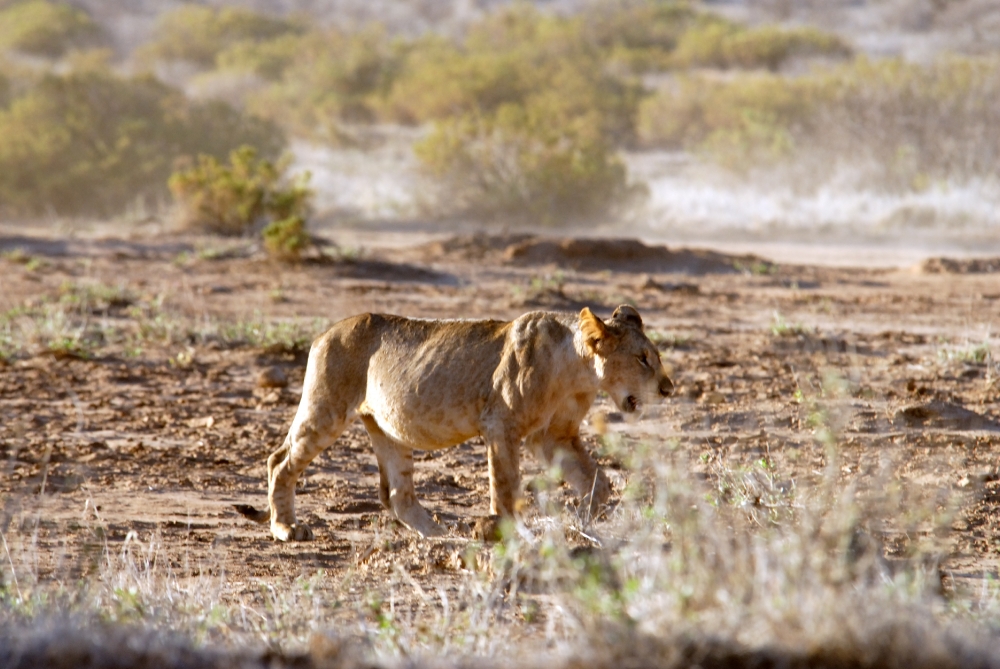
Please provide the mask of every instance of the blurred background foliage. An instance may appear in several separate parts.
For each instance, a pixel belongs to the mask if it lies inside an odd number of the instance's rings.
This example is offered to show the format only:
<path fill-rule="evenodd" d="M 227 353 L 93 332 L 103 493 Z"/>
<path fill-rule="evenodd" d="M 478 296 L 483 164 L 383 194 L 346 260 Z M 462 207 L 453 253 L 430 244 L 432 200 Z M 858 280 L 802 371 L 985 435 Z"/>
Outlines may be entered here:
<path fill-rule="evenodd" d="M 203 67 L 214 67 L 221 56 L 231 50 L 259 48 L 266 50 L 275 41 L 305 32 L 305 26 L 296 22 L 270 17 L 242 8 L 222 8 L 218 9 L 196 5 L 187 5 L 165 13 L 159 19 L 155 38 L 138 50 L 138 56 L 141 61 L 173 60 L 188 61 Z"/>
<path fill-rule="evenodd" d="M 200 153 L 223 155 L 243 144 L 253 145 L 267 155 L 277 155 L 284 145 L 279 129 L 268 121 L 244 115 L 221 101 L 192 102 L 180 92 L 148 76 L 124 78 L 102 69 L 64 74 L 46 73 L 27 85 L 0 110 L 0 203 L 16 214 L 38 214 L 52 211 L 67 215 L 109 215 L 145 197 L 153 201 L 166 197 L 166 182 L 179 158 Z"/>
<path fill-rule="evenodd" d="M 66 3 L 54 3 L 47 0 L 26 0 L 21 2 L 0 3 L 0 51 L 14 50 L 27 54 L 46 57 L 58 57 L 75 48 L 99 45 L 102 40 L 102 31 L 87 13 Z"/>
<path fill-rule="evenodd" d="M 373 23 L 353 30 L 323 26 L 305 16 L 278 17 L 242 9 L 187 5 L 162 13 L 150 40 L 130 54 L 110 54 L 101 29 L 82 9 L 49 0 L 0 1 L 0 153 L 0 209 L 13 214 L 107 215 L 133 204 L 137 197 L 155 203 L 167 193 L 166 181 L 179 159 L 204 154 L 221 160 L 244 144 L 271 160 L 288 147 L 288 138 L 333 144 L 352 143 L 358 128 L 378 123 L 423 127 L 414 154 L 445 195 L 431 205 L 433 215 L 581 223 L 611 217 L 643 190 L 631 182 L 619 154 L 623 150 L 667 149 L 689 152 L 740 175 L 782 167 L 808 186 L 821 178 L 803 165 L 857 164 L 865 181 L 893 190 L 921 189 L 939 180 L 972 178 L 1000 173 L 999 62 L 995 56 L 950 56 L 926 63 L 860 57 L 844 39 L 810 26 L 742 25 L 686 1 L 638 0 L 592 3 L 572 14 L 554 14 L 524 3 L 498 8 L 454 34 L 399 35 Z"/>

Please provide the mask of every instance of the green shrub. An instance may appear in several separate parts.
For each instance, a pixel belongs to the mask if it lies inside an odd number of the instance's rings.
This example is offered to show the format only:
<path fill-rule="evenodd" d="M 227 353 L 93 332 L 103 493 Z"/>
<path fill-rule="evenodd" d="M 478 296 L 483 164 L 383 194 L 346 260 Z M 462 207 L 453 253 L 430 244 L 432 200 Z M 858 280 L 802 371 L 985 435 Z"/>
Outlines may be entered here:
<path fill-rule="evenodd" d="M 215 8 L 192 5 L 185 5 L 162 15 L 158 21 L 155 38 L 141 49 L 141 58 L 147 61 L 164 60 L 178 60 L 192 62 L 204 67 L 214 66 L 218 55 L 228 49 L 245 42 L 266 42 L 283 36 L 302 32 L 302 28 L 293 22 L 263 15 L 246 9 L 229 7 Z"/>
<path fill-rule="evenodd" d="M 93 45 L 100 41 L 100 31 L 87 13 L 66 3 L 55 3 L 44 0 L 26 0 L 16 2 L 0 10 L 0 50 L 15 50 L 34 55 L 58 57 L 70 49 Z"/>
<path fill-rule="evenodd" d="M 862 59 L 817 76 L 821 103 L 817 108 L 806 144 L 809 148 L 879 166 L 875 173 L 885 186 L 895 189 L 922 189 L 934 182 L 951 179 L 964 179 L 1000 176 L 1000 135 L 995 131 L 1000 125 L 1000 58 L 946 57 L 928 65 L 909 63 L 899 59 L 874 60 Z"/>
<path fill-rule="evenodd" d="M 608 215 L 628 198 L 626 170 L 614 153 L 614 146 L 631 140 L 639 93 L 637 85 L 606 73 L 600 49 L 584 37 L 582 21 L 543 15 L 528 7 L 519 6 L 496 14 L 473 26 L 463 43 L 455 44 L 429 37 L 413 47 L 388 101 L 395 117 L 413 121 L 436 120 L 434 131 L 416 146 L 417 155 L 429 172 L 445 184 L 446 213 L 460 213 L 489 218 L 529 220 L 549 224 L 557 222 L 593 220 Z"/>
<path fill-rule="evenodd" d="M 291 217 L 274 221 L 261 230 L 265 248 L 273 257 L 286 262 L 298 262 L 301 258 L 301 254 L 311 246 L 311 238 L 306 230 L 304 219 L 300 216 L 291 216 Z"/>
<path fill-rule="evenodd" d="M 826 56 L 836 58 L 843 58 L 851 55 L 852 50 L 845 42 L 835 35 L 810 27 L 788 29 L 772 26 L 764 26 L 757 28 L 740 31 L 726 39 L 723 44 L 724 66 L 730 67 L 778 69 L 787 61 L 795 57 L 810 56 Z"/>
<path fill-rule="evenodd" d="M 399 47 L 389 40 L 384 30 L 375 27 L 353 34 L 346 34 L 335 30 L 308 34 L 299 40 L 290 61 L 281 66 L 281 80 L 259 93 L 248 101 L 249 108 L 259 115 L 272 119 L 297 135 L 330 140 L 339 140 L 341 122 L 371 122 L 378 118 L 384 97 L 392 83 L 402 55 Z M 238 53 L 220 55 L 220 62 L 233 62 Z"/>
<path fill-rule="evenodd" d="M 88 71 L 61 76 L 47 74 L 18 94 L 5 109 L 0 109 L 0 205 L 6 212 L 29 215 L 49 211 L 64 215 L 104 215 L 117 212 L 140 197 L 154 202 L 167 195 L 166 182 L 177 158 L 202 152 L 220 156 L 245 142 L 256 146 L 266 157 L 278 154 L 283 146 L 282 134 L 271 124 L 244 116 L 221 102 L 192 104 L 178 91 L 148 77 L 124 79 L 105 71 Z"/>
<path fill-rule="evenodd" d="M 462 213 L 490 219 L 512 219 L 545 224 L 590 221 L 610 214 L 616 206 L 624 204 L 629 193 L 624 165 L 618 160 L 604 137 L 596 114 L 568 117 L 562 113 L 558 92 L 549 96 L 536 98 L 526 105 L 507 104 L 490 116 L 472 113 L 438 123 L 431 135 L 417 145 L 417 154 L 431 172 L 447 184 L 445 213 Z"/>
<path fill-rule="evenodd" d="M 522 100 L 532 86 L 528 80 L 532 76 L 530 60 L 508 53 L 467 53 L 451 42 L 436 36 L 430 36 L 420 41 L 410 49 L 403 71 L 393 87 L 388 104 L 391 117 L 405 123 L 418 123 L 430 120 L 438 120 L 475 111 L 491 112 L 503 104 Z"/>
<path fill-rule="evenodd" d="M 472 27 L 463 43 L 457 44 L 438 38 L 425 38 L 409 50 L 405 64 L 394 85 L 388 103 L 391 116 L 399 120 L 415 122 L 446 119 L 471 113 L 489 115 L 507 104 L 527 104 L 532 97 L 551 94 L 555 89 L 564 100 L 564 107 L 575 115 L 597 113 L 604 136 L 616 142 L 628 142 L 632 136 L 640 89 L 637 84 L 608 73 L 601 50 L 586 37 L 581 20 L 542 15 L 529 7 L 518 6 L 490 16 Z"/>
<path fill-rule="evenodd" d="M 705 14 L 695 25 L 681 36 L 671 57 L 674 66 L 684 68 L 695 66 L 723 68 L 762 68 L 776 70 L 789 59 L 796 56 L 818 56 L 845 57 L 851 54 L 850 48 L 838 37 L 811 27 L 788 29 L 772 26 L 764 26 L 757 28 L 748 28 Z"/>
<path fill-rule="evenodd" d="M 742 29 L 739 25 L 715 16 L 702 16 L 696 24 L 684 32 L 679 39 L 671 59 L 675 67 L 705 66 L 712 67 L 726 67 L 725 43 Z"/>
<path fill-rule="evenodd" d="M 812 122 L 820 87 L 810 79 L 795 80 L 768 74 L 740 75 L 727 81 L 695 76 L 681 77 L 672 87 L 644 100 L 639 109 L 638 134 L 643 145 L 674 149 L 680 148 L 705 150 L 726 165 L 736 168 L 761 160 L 771 160 L 787 157 L 803 127 Z"/>
<path fill-rule="evenodd" d="M 29 64 L 13 62 L 0 54 L 0 110 L 7 107 L 18 97 L 35 87 L 44 75 L 43 71 Z M 69 57 L 70 62 L 83 53 L 91 53 L 88 51 L 83 52 L 75 52 Z"/>
<path fill-rule="evenodd" d="M 287 33 L 266 41 L 239 41 L 219 52 L 216 58 L 216 64 L 219 69 L 249 71 L 269 81 L 280 80 L 289 66 L 293 63 L 303 44 L 303 37 L 297 34 Z"/>
<path fill-rule="evenodd" d="M 0 71 L 0 109 L 5 109 L 13 98 L 13 84 L 10 77 L 5 74 L 4 72 Z"/>
<path fill-rule="evenodd" d="M 296 181 L 289 182 L 284 176 L 284 166 L 259 156 L 253 147 L 245 146 L 231 152 L 228 164 L 224 164 L 212 155 L 200 155 L 192 167 L 174 173 L 169 180 L 169 187 L 181 209 L 182 224 L 186 227 L 227 235 L 244 235 L 260 228 L 269 220 L 281 223 L 269 233 L 276 239 L 288 244 L 295 226 L 291 219 L 303 219 L 307 213 L 311 193 L 308 188 L 308 174 Z"/>
<path fill-rule="evenodd" d="M 757 68 L 777 69 L 796 56 L 823 55 L 842 58 L 850 54 L 850 48 L 837 36 L 809 27 L 787 29 L 771 26 L 747 28 L 711 13 L 696 10 L 691 3 L 656 0 L 618 0 L 613 2 L 595 3 L 583 13 L 585 37 L 603 49 L 608 63 L 624 65 L 627 70 L 637 72 L 661 71 L 686 67 Z"/>
<path fill-rule="evenodd" d="M 682 34 L 694 23 L 699 14 L 686 2 L 636 2 L 632 0 L 620 0 L 613 2 L 594 3 L 583 12 L 583 29 L 585 38 L 594 43 L 605 52 L 609 63 L 623 63 L 629 71 L 638 72 L 667 69 L 670 64 L 670 56 Z"/>
<path fill-rule="evenodd" d="M 768 74 L 738 75 L 725 80 L 697 75 L 682 77 L 641 104 L 637 126 L 642 145 L 701 151 L 727 166 L 741 171 L 782 161 L 812 158 L 828 170 L 837 164 L 875 167 L 866 177 L 868 183 L 894 189 L 920 189 L 937 180 L 972 178 L 1000 174 L 1000 137 L 992 129 L 1000 126 L 1000 59 L 949 57 L 927 66 L 891 59 L 874 61 L 859 57 L 848 64 L 794 78 Z"/>

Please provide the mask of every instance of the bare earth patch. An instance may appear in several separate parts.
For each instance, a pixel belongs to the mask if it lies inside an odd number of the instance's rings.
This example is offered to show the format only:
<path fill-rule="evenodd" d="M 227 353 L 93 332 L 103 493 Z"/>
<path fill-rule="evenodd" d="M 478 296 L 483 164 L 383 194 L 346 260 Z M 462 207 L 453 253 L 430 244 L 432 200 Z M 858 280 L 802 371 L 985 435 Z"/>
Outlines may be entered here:
<path fill-rule="evenodd" d="M 105 558 L 141 547 L 190 587 L 224 574 L 223 600 L 253 609 L 270 602 L 266 582 L 305 579 L 313 589 L 336 592 L 343 606 L 328 613 L 324 624 L 351 626 L 362 609 L 374 617 L 383 605 L 364 599 L 392 582 L 416 583 L 394 591 L 392 606 L 406 611 L 434 592 L 457 597 L 470 567 L 486 550 L 475 538 L 475 523 L 489 513 L 485 447 L 477 441 L 416 457 L 417 495 L 450 533 L 444 540 L 422 541 L 390 520 L 378 503 L 376 462 L 359 423 L 309 467 L 297 495 L 299 514 L 317 533 L 312 543 L 281 544 L 234 512 L 232 504 L 264 504 L 266 457 L 282 440 L 300 395 L 308 340 L 328 324 L 361 311 L 380 311 L 420 317 L 513 318 L 529 308 L 593 308 L 604 318 L 621 301 L 637 305 L 677 384 L 677 394 L 637 423 L 624 423 L 609 402 L 599 402 L 587 423 L 587 439 L 622 491 L 631 477 L 621 451 L 647 444 L 665 466 L 682 466 L 709 489 L 731 484 L 731 472 L 751 472 L 765 461 L 770 488 L 818 486 L 832 466 L 838 485 L 864 491 L 884 485 L 887 467 L 912 501 L 945 495 L 958 506 L 940 543 L 939 588 L 952 601 L 969 601 L 985 574 L 997 579 L 1000 532 L 1000 370 L 997 366 L 1000 276 L 993 264 L 927 261 L 921 271 L 774 265 L 758 258 L 646 246 L 625 240 L 577 240 L 479 236 L 364 251 L 363 256 L 293 267 L 274 265 L 253 252 L 214 253 L 206 240 L 55 242 L 29 236 L 0 236 L 0 313 L 6 313 L 0 361 L 0 486 L 6 543 L 4 586 L 12 592 L 13 578 L 71 583 L 102 571 Z M 902 522 L 879 530 L 882 558 L 905 562 L 919 540 Z M 515 641 L 545 637 L 545 597 L 539 596 L 537 615 L 525 613 L 513 626 Z M 528 501 L 538 502 L 532 485 L 544 472 L 528 458 L 523 464 Z M 574 511 L 574 497 L 563 487 L 552 493 L 557 508 Z M 565 538 L 571 546 L 592 546 L 583 530 Z M 525 515 L 542 517 L 534 502 Z"/>

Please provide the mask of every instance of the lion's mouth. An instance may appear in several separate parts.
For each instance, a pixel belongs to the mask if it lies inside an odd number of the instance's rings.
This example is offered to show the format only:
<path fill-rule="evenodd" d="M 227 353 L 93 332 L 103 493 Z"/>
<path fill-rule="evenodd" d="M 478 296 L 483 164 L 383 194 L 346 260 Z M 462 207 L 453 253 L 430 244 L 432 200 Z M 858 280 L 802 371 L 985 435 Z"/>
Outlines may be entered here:
<path fill-rule="evenodd" d="M 628 395 L 622 402 L 621 408 L 624 412 L 629 413 L 633 413 L 638 410 L 640 402 L 634 395 Z"/>

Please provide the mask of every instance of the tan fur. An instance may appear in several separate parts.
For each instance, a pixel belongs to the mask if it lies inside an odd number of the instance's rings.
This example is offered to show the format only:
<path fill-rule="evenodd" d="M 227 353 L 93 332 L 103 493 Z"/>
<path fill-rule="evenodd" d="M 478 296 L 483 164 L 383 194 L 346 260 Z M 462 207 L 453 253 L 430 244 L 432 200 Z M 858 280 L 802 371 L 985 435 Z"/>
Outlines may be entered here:
<path fill-rule="evenodd" d="M 634 412 L 647 403 L 672 392 L 673 385 L 662 367 L 655 347 L 644 334 L 638 311 L 623 305 L 605 322 L 585 308 L 579 315 L 532 311 L 512 321 L 418 320 L 389 315 L 363 314 L 338 322 L 311 345 L 302 398 L 285 441 L 268 459 L 269 510 L 261 511 L 238 505 L 240 512 L 258 522 L 269 522 L 273 536 L 280 541 L 310 539 L 310 528 L 296 522 L 293 496 L 298 476 L 318 454 L 333 443 L 351 419 L 360 416 L 369 434 L 379 467 L 381 502 L 404 524 L 424 536 L 440 535 L 444 531 L 418 502 L 414 492 L 412 451 L 451 447 L 480 434 L 487 443 L 492 514 L 513 515 L 520 487 L 519 452 L 522 440 L 544 464 L 559 463 L 566 479 L 592 508 L 607 501 L 611 485 L 583 446 L 578 429 L 599 390 L 605 390 L 624 412 Z"/>

